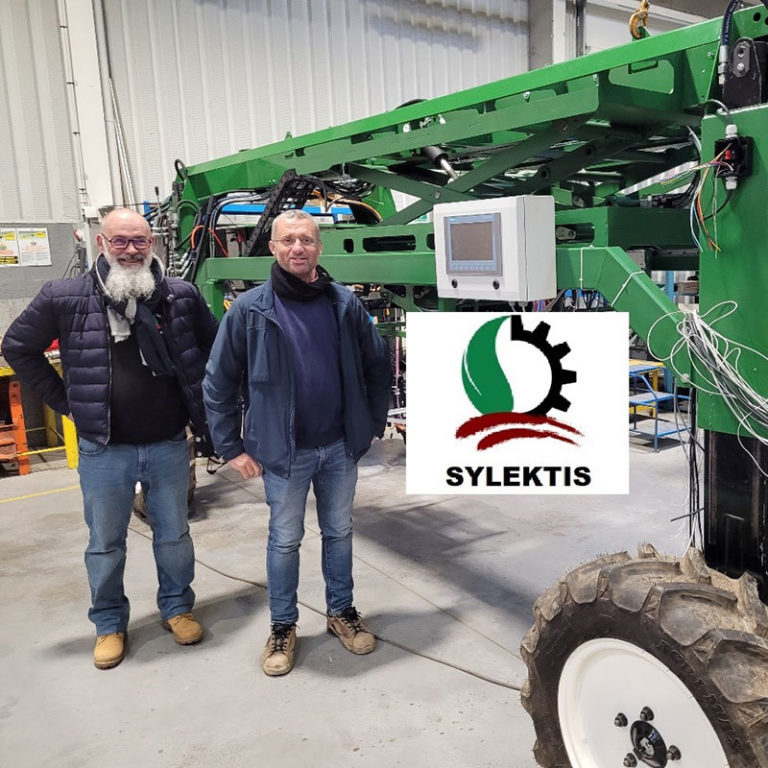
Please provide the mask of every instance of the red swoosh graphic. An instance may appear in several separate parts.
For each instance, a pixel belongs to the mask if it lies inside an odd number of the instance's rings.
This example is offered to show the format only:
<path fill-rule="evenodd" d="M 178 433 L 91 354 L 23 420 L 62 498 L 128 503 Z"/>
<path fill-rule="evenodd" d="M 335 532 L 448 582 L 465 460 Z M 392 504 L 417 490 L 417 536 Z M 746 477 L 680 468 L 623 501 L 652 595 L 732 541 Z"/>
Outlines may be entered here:
<path fill-rule="evenodd" d="M 543 431 L 521 428 L 511 428 L 497 431 L 483 437 L 478 444 L 478 450 L 483 450 L 506 441 L 517 438 L 544 438 L 549 437 L 567 443 L 574 445 L 579 445 L 574 441 L 569 438 L 548 430 Z"/>
<path fill-rule="evenodd" d="M 500 425 L 513 424 L 546 425 L 556 427 L 576 435 L 583 436 L 580 431 L 562 422 L 543 415 L 535 415 L 511 412 L 499 412 L 479 416 L 471 418 L 458 427 L 456 434 L 457 439 L 467 437 Z M 533 434 L 518 436 L 556 436 L 553 432 L 536 432 L 528 429 Z M 513 432 L 516 430 L 505 430 L 505 432 Z"/>

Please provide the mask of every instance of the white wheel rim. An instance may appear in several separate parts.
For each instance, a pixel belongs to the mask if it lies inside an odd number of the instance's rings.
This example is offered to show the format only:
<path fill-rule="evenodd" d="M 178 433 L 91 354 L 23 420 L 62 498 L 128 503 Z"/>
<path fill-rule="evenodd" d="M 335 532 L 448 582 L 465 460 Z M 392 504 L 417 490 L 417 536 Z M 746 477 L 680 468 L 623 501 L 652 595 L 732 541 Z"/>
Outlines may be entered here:
<path fill-rule="evenodd" d="M 609 638 L 590 640 L 579 646 L 567 659 L 562 672 L 558 689 L 558 712 L 562 737 L 572 768 L 620 768 L 626 755 L 633 752 L 631 729 L 645 706 L 654 712 L 650 723 L 662 737 L 667 749 L 673 745 L 678 748 L 681 758 L 668 763 L 669 768 L 688 768 L 706 766 L 713 768 L 728 768 L 728 761 L 715 731 L 701 708 L 685 685 L 668 667 L 639 647 L 627 642 Z M 626 716 L 628 723 L 623 728 L 613 723 L 619 712 Z M 637 766 L 655 765 L 637 757 Z"/>

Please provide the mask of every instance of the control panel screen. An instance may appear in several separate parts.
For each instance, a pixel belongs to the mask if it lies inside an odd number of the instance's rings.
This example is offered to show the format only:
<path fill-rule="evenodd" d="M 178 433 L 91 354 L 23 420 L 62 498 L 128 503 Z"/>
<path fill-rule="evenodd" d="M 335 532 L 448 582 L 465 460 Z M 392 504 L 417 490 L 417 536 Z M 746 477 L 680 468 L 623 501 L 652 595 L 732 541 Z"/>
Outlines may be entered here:
<path fill-rule="evenodd" d="M 501 274 L 501 217 L 499 213 L 448 216 L 444 219 L 446 251 L 446 269 L 449 274 Z"/>

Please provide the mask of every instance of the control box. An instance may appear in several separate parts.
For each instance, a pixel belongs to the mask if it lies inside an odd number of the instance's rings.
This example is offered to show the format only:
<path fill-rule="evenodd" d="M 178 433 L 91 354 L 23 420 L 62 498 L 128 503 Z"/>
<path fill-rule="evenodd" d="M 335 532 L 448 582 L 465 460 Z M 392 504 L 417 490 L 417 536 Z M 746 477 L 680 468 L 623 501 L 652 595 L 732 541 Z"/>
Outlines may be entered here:
<path fill-rule="evenodd" d="M 554 197 L 527 195 L 521 196 L 456 202 L 434 205 L 433 216 L 438 296 L 444 298 L 517 301 L 529 301 L 552 298 L 556 295 Z"/>

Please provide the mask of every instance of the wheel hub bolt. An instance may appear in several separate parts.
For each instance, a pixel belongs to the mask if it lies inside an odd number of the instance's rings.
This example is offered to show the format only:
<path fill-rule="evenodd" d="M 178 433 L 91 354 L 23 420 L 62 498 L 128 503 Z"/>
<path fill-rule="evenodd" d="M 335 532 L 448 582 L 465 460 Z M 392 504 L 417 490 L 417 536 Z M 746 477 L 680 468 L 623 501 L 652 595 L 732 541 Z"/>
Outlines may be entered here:
<path fill-rule="evenodd" d="M 679 749 L 674 745 L 670 745 L 667 752 L 667 759 L 671 761 L 680 760 L 681 758 L 681 753 Z"/>
<path fill-rule="evenodd" d="M 632 753 L 628 753 L 623 761 L 623 765 L 626 768 L 634 768 L 637 766 L 637 762 L 636 758 Z"/>
<path fill-rule="evenodd" d="M 643 721 L 652 721 L 654 718 L 654 713 L 649 707 L 645 706 L 641 711 L 639 715 L 639 719 Z"/>
<path fill-rule="evenodd" d="M 614 725 L 618 727 L 627 727 L 628 723 L 627 717 L 623 713 L 619 712 L 616 716 L 614 720 Z"/>

